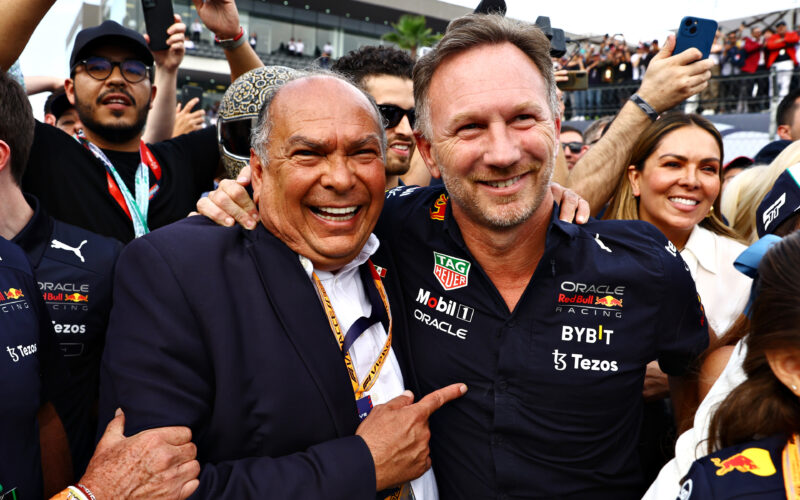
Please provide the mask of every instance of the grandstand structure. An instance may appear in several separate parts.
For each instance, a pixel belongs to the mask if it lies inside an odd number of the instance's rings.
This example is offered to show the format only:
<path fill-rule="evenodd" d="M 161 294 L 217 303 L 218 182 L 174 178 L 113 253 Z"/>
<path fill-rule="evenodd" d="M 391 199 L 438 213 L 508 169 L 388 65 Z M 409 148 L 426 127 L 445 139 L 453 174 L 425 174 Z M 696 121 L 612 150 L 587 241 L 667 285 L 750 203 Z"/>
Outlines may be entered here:
<path fill-rule="evenodd" d="M 327 43 L 333 46 L 332 59 L 365 45 L 381 44 L 381 36 L 392 30 L 392 25 L 404 14 L 425 15 L 428 25 L 435 32 L 443 32 L 451 19 L 469 13 L 470 9 L 437 0 L 407 0 L 401 3 L 391 0 L 236 0 L 241 22 L 248 34 L 257 33 L 256 52 L 265 64 L 301 68 L 313 65 Z M 187 44 L 186 56 L 180 68 L 178 86 L 190 85 L 203 87 L 206 108 L 220 100 L 230 82 L 228 66 L 221 48 L 214 43 L 212 33 L 203 28 L 199 43 Z M 144 34 L 145 28 L 140 0 L 90 0 L 86 0 L 74 22 L 66 41 L 67 53 L 71 52 L 71 45 L 77 32 L 84 27 L 96 25 L 107 19 L 111 19 Z M 191 23 L 199 18 L 191 0 L 172 0 L 174 11 L 181 16 L 187 27 L 187 39 L 192 39 Z M 302 56 L 291 56 L 285 50 L 290 39 L 303 40 L 304 50 Z"/>

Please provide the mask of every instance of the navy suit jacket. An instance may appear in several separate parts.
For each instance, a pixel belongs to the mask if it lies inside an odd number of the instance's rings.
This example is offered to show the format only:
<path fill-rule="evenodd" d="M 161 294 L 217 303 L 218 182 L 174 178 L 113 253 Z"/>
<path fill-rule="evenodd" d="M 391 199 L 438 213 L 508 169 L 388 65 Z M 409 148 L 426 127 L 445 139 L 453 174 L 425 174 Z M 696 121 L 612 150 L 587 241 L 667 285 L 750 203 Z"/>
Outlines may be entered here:
<path fill-rule="evenodd" d="M 366 442 L 354 434 L 359 423 L 352 390 L 339 349 L 317 295 L 296 254 L 260 225 L 254 231 L 216 226 L 203 217 L 190 217 L 131 242 L 120 255 L 114 289 L 114 301 L 102 367 L 101 402 L 101 429 L 111 419 L 117 406 L 125 411 L 127 436 L 152 427 L 179 425 L 191 427 L 202 469 L 199 488 L 192 498 L 375 498 L 375 470 Z"/>

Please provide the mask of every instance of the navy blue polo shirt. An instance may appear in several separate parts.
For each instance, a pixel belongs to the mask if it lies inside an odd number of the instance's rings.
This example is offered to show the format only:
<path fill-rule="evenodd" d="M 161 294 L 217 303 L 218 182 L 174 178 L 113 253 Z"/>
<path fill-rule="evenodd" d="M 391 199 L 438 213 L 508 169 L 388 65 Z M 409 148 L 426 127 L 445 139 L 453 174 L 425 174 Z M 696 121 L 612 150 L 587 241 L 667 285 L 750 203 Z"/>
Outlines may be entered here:
<path fill-rule="evenodd" d="M 695 461 L 682 483 L 678 500 L 711 499 L 782 499 L 786 497 L 783 474 L 782 452 L 788 441 L 788 435 L 774 435 L 766 438 L 741 444 L 723 449 Z"/>
<path fill-rule="evenodd" d="M 69 437 L 74 469 L 77 476 L 81 476 L 94 450 L 97 421 L 95 409 L 99 391 L 99 369 L 110 312 L 114 266 L 122 246 L 120 242 L 56 220 L 46 214 L 35 197 L 26 194 L 26 200 L 35 213 L 28 224 L 11 240 L 24 250 L 33 267 L 40 291 L 48 310 L 62 355 L 71 373 L 66 399 L 69 405 L 60 416 Z"/>
<path fill-rule="evenodd" d="M 56 396 L 58 379 L 66 374 L 59 372 L 59 359 L 51 324 L 25 255 L 20 248 L 0 237 L 0 382 L 0 474 L 0 498 L 34 499 L 43 497 L 37 412 L 43 403 Z"/>
<path fill-rule="evenodd" d="M 430 419 L 432 460 L 442 498 L 638 498 L 644 487 L 636 448 L 642 415 L 642 390 L 646 364 L 657 359 L 664 373 L 680 375 L 709 342 L 706 322 L 690 273 L 673 245 L 652 225 L 638 221 L 591 221 L 581 226 L 557 221 L 557 205 L 547 231 L 546 248 L 532 278 L 514 311 L 509 311 L 501 295 L 471 255 L 452 216 L 444 189 L 407 187 L 390 190 L 376 231 L 384 249 L 372 260 L 385 270 L 385 278 L 394 291 L 399 289 L 408 327 L 410 358 L 422 394 L 461 381 L 470 387 L 466 395 L 437 411 Z"/>

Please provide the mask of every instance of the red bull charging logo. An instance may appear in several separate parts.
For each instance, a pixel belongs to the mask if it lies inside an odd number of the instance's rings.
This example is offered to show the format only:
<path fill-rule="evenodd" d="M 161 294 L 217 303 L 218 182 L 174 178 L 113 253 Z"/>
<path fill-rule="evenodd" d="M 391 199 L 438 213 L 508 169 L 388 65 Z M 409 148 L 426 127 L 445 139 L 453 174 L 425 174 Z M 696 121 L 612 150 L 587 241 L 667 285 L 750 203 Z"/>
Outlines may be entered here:
<path fill-rule="evenodd" d="M 712 458 L 709 460 L 717 467 L 716 476 L 723 476 L 734 470 L 745 473 L 751 473 L 760 476 L 770 476 L 775 474 L 776 470 L 770 456 L 767 450 L 759 448 L 749 448 L 726 459 Z"/>
<path fill-rule="evenodd" d="M 622 307 L 622 299 L 618 299 L 610 295 L 607 295 L 603 297 L 597 297 L 596 300 L 595 305 L 602 305 L 608 307 Z"/>
<path fill-rule="evenodd" d="M 80 294 L 76 292 L 76 293 L 69 294 L 65 295 L 65 300 L 68 301 L 77 303 L 78 302 L 88 302 L 88 295 Z"/>

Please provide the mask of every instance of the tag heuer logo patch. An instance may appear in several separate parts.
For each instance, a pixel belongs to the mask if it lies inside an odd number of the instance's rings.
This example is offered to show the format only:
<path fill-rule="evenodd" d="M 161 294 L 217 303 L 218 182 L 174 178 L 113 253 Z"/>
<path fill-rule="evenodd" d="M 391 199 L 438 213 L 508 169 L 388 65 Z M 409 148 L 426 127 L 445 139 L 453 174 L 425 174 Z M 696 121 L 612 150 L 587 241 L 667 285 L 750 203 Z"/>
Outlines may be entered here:
<path fill-rule="evenodd" d="M 471 265 L 470 262 L 443 254 L 434 252 L 434 275 L 445 290 L 451 290 L 461 288 L 467 286 L 468 282 L 468 276 Z"/>

